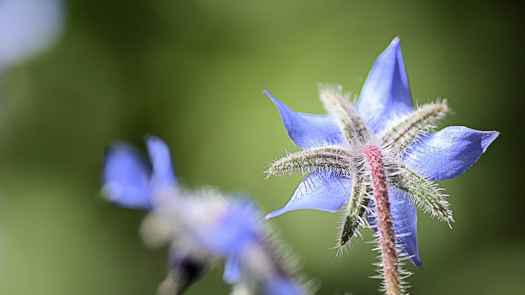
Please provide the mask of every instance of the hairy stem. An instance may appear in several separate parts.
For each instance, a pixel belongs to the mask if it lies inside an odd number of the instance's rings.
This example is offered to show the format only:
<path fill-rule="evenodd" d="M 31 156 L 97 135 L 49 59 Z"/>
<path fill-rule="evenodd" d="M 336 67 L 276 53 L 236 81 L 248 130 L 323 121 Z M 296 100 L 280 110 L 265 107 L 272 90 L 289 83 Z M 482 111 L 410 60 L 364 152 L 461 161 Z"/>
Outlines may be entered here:
<path fill-rule="evenodd" d="M 370 168 L 373 187 L 373 191 L 377 209 L 377 223 L 380 241 L 384 281 L 387 295 L 397 295 L 402 293 L 401 280 L 400 281 L 399 263 L 395 243 L 395 237 L 389 200 L 388 195 L 387 179 L 380 148 L 374 145 L 369 145 L 364 148 L 364 153 L 365 159 Z"/>

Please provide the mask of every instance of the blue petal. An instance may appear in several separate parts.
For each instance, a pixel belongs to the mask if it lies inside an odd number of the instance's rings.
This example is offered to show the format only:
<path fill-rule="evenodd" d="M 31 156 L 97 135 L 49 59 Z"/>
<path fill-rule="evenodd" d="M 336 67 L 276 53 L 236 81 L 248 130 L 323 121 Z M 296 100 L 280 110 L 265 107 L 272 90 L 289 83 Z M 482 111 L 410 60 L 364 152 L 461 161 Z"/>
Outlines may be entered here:
<path fill-rule="evenodd" d="M 223 279 L 226 283 L 231 284 L 232 284 L 236 283 L 240 281 L 241 273 L 239 262 L 235 255 L 231 255 L 225 262 L 225 267 L 223 275 Z"/>
<path fill-rule="evenodd" d="M 394 231 L 397 238 L 396 244 L 401 247 L 401 252 L 407 256 L 409 261 L 417 267 L 422 268 L 423 266 L 419 256 L 417 240 L 417 212 L 413 202 L 409 195 L 395 188 L 390 187 L 388 192 L 391 205 L 391 210 L 394 227 Z M 370 202 L 369 207 L 371 210 L 367 215 L 367 220 L 377 234 L 377 216 L 375 204 L 375 200 L 373 198 Z"/>
<path fill-rule="evenodd" d="M 173 187 L 177 185 L 176 176 L 173 167 L 169 149 L 167 145 L 164 141 L 157 137 L 150 135 L 146 137 L 147 146 L 151 162 L 152 162 L 153 170 L 151 181 L 152 186 L 156 188 L 163 187 Z"/>
<path fill-rule="evenodd" d="M 291 139 L 299 146 L 304 149 L 332 144 L 342 144 L 344 141 L 339 128 L 330 116 L 324 115 L 318 115 L 297 113 L 281 102 L 272 96 L 266 89 L 264 92 L 275 104 L 279 111 L 288 134 Z"/>
<path fill-rule="evenodd" d="M 351 193 L 352 185 L 352 180 L 348 178 L 339 176 L 326 172 L 313 172 L 308 175 L 299 185 L 288 203 L 281 209 L 269 213 L 266 217 L 267 219 L 272 218 L 293 210 L 306 209 L 314 209 L 324 211 L 335 212 L 341 209 L 344 204 L 348 202 Z"/>
<path fill-rule="evenodd" d="M 209 252 L 222 256 L 227 256 L 239 251 L 248 243 L 258 242 L 260 229 L 259 222 L 261 218 L 258 208 L 250 199 L 230 199 L 218 212 L 216 204 L 202 204 L 201 206 L 209 206 L 209 215 L 207 223 L 200 224 L 201 228 L 194 230 L 193 234 L 197 234 L 200 246 L 204 247 Z"/>
<path fill-rule="evenodd" d="M 265 295 L 300 295 L 307 294 L 299 284 L 295 281 L 287 277 L 283 276 L 274 276 L 276 277 L 271 277 L 267 279 L 263 282 L 264 292 Z"/>
<path fill-rule="evenodd" d="M 483 132 L 460 126 L 448 127 L 440 131 L 426 136 L 414 144 L 408 149 L 408 153 L 403 157 L 403 162 L 415 170 L 422 175 L 433 180 L 438 181 L 447 179 L 456 178 L 470 168 L 480 157 L 485 151 L 488 146 L 499 134 L 498 132 Z"/>
<path fill-rule="evenodd" d="M 384 126 L 387 121 L 397 115 L 402 115 L 413 110 L 412 100 L 407 76 L 403 59 L 401 52 L 401 48 L 399 39 L 395 38 L 387 49 L 379 56 L 370 72 L 361 92 L 360 98 L 356 107 L 368 126 L 376 132 L 380 131 Z"/>
<path fill-rule="evenodd" d="M 103 190 L 108 200 L 122 207 L 142 209 L 151 209 L 150 191 L 149 184 L 150 168 L 140 152 L 128 144 L 122 143 L 117 143 L 107 148 L 105 155 L 103 164 L 102 179 Z"/>

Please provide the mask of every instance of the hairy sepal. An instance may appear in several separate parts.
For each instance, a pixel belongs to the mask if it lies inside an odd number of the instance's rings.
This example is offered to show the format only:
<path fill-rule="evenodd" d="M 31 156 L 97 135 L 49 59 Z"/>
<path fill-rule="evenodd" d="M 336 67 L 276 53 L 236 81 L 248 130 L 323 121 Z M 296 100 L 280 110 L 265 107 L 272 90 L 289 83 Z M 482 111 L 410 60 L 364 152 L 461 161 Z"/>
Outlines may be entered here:
<path fill-rule="evenodd" d="M 441 221 L 447 221 L 449 224 L 454 221 L 450 207 L 450 204 L 447 199 L 447 195 L 443 193 L 443 189 L 439 187 L 437 183 L 420 175 L 405 165 L 400 165 L 398 174 L 391 178 L 392 185 L 408 193 L 411 197 L 416 205 L 426 213 L 429 212 L 432 216 L 437 218 Z"/>
<path fill-rule="evenodd" d="M 282 176 L 287 174 L 290 175 L 296 173 L 306 174 L 313 171 L 330 171 L 340 175 L 349 175 L 351 166 L 350 160 L 350 156 L 346 150 L 340 147 L 333 146 L 303 150 L 288 154 L 272 163 L 267 170 L 267 178 L 271 176 Z"/>
<path fill-rule="evenodd" d="M 444 101 L 431 104 L 427 104 L 420 107 L 416 110 L 394 121 L 393 123 L 386 127 L 381 136 L 383 145 L 388 145 L 400 152 L 405 151 L 406 147 L 416 140 L 422 134 L 428 133 L 436 127 L 435 124 L 441 119 L 445 117 L 449 110 L 445 100 Z"/>
<path fill-rule="evenodd" d="M 338 244 L 337 246 L 340 250 L 350 242 L 355 236 L 360 235 L 358 230 L 360 226 L 366 226 L 366 221 L 364 217 L 366 210 L 370 201 L 370 196 L 372 192 L 372 187 L 364 181 L 361 176 L 355 175 L 353 179 L 353 184 L 350 199 L 347 205 L 346 210 L 343 216 L 341 231 L 338 237 Z"/>
<path fill-rule="evenodd" d="M 320 95 L 321 101 L 326 110 L 334 119 L 339 126 L 347 142 L 350 143 L 356 140 L 356 138 L 360 140 L 365 140 L 369 135 L 366 125 L 354 107 L 350 102 L 347 96 L 343 94 L 341 85 L 337 87 L 323 86 L 320 89 Z"/>

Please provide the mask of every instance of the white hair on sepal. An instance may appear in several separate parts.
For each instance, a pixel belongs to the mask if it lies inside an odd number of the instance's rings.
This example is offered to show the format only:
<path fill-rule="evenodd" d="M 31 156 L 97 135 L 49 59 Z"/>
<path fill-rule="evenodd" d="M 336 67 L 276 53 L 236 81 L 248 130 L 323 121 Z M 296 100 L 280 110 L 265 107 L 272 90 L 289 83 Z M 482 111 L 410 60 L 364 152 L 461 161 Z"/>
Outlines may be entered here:
<path fill-rule="evenodd" d="M 336 93 L 341 95 L 341 98 L 345 101 L 351 104 L 355 107 L 355 105 L 354 101 L 350 100 L 351 95 L 352 97 L 352 93 L 353 92 L 344 90 L 344 88 L 341 84 L 327 83 L 318 83 L 318 87 L 320 96 L 323 91 L 332 91 Z M 354 97 L 356 96 L 354 93 Z"/>
<path fill-rule="evenodd" d="M 356 137 L 351 141 L 349 151 L 350 151 L 351 163 L 353 163 L 350 168 L 353 169 L 353 173 L 356 174 L 365 176 L 369 179 L 371 179 L 367 162 L 365 158 L 364 151 L 365 147 L 369 145 L 375 145 L 379 146 L 379 141 L 376 137 L 371 135 L 369 138 L 363 139 Z"/>
<path fill-rule="evenodd" d="M 285 155 L 281 158 L 269 164 L 266 171 L 266 178 L 273 176 L 291 175 L 297 173 L 305 175 L 317 170 L 321 172 L 332 173 L 338 176 L 347 176 L 351 175 L 350 162 L 349 156 L 345 148 L 338 145 L 334 145 L 332 146 L 327 146 L 313 147 L 309 149 L 305 149 L 297 152 L 291 153 L 285 150 Z"/>
<path fill-rule="evenodd" d="M 364 181 L 363 177 L 359 175 L 353 175 L 351 194 L 349 201 L 341 208 L 341 216 L 339 220 L 339 230 L 336 237 L 337 245 L 331 249 L 338 249 L 336 256 L 340 256 L 348 248 L 347 246 L 353 247 L 353 241 L 358 237 L 362 237 L 361 228 L 367 228 L 368 224 L 366 220 L 367 209 L 369 204 L 372 190 L 370 184 Z"/>
<path fill-rule="evenodd" d="M 335 239 L 334 239 L 336 243 L 333 247 L 329 248 L 329 250 L 336 250 L 335 258 L 336 257 L 342 257 L 345 252 L 348 252 L 348 248 L 352 248 L 354 247 L 353 243 L 353 239 L 351 239 L 347 242 L 343 244 L 341 242 L 341 237 L 343 233 L 346 220 L 347 216 L 343 214 L 341 214 L 339 219 L 338 222 L 338 227 L 339 229 L 336 234 Z M 343 207 L 343 208 L 347 207 L 346 203 Z"/>
<path fill-rule="evenodd" d="M 347 220 L 348 216 L 349 215 L 341 214 L 338 222 L 339 224 L 339 230 L 337 233 L 335 238 L 336 244 L 335 246 L 328 249 L 333 250 L 337 250 L 336 257 L 342 257 L 344 253 L 348 251 L 348 248 L 354 248 L 354 243 L 358 237 L 363 239 L 363 235 L 360 229 L 364 226 L 362 218 L 358 217 L 357 220 L 357 225 L 354 229 L 351 236 L 347 237 L 347 242 L 342 242 L 342 238 L 344 233 Z M 347 208 L 348 204 L 346 204 L 342 210 Z"/>
<path fill-rule="evenodd" d="M 399 116 L 394 114 L 394 118 L 388 121 L 384 129 L 380 132 L 380 136 L 384 144 L 393 146 L 400 154 L 406 154 L 406 148 L 411 145 L 423 135 L 431 132 L 438 127 L 435 126 L 439 121 L 446 116 L 449 110 L 445 100 L 427 104 L 422 106 L 418 106 L 415 110 L 406 114 Z"/>
<path fill-rule="evenodd" d="M 351 101 L 350 97 L 352 96 L 352 92 L 348 91 L 345 91 L 343 86 L 339 84 L 319 84 L 319 92 L 321 99 L 321 101 L 323 101 L 322 97 L 321 97 L 324 91 L 330 91 L 334 93 L 340 98 L 340 102 L 345 106 L 343 107 L 355 109 L 355 104 Z M 330 110 L 326 108 L 326 106 L 323 102 L 323 107 L 328 114 L 330 114 Z"/>
<path fill-rule="evenodd" d="M 403 164 L 399 167 L 402 171 L 399 176 L 393 177 L 389 182 L 390 185 L 408 194 L 415 205 L 425 213 L 430 213 L 431 216 L 441 221 L 447 221 L 449 224 L 454 221 L 448 200 L 448 195 L 444 193 L 444 189 L 440 187 L 438 183 L 420 175 L 416 172 Z"/>

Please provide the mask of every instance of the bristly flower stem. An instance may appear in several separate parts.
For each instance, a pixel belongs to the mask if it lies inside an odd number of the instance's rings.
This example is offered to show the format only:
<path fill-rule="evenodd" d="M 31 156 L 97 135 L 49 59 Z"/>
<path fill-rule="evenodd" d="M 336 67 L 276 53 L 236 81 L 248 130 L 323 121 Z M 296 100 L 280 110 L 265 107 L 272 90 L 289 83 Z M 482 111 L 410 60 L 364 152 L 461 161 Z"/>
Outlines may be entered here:
<path fill-rule="evenodd" d="M 373 186 L 373 192 L 376 203 L 377 213 L 377 223 L 379 235 L 382 259 L 383 273 L 386 290 L 386 294 L 391 295 L 398 295 L 402 293 L 401 280 L 400 281 L 399 263 L 395 243 L 395 237 L 389 200 L 388 195 L 387 179 L 381 150 L 378 146 L 372 145 L 367 145 L 364 149 L 365 160 L 369 164 Z"/>

